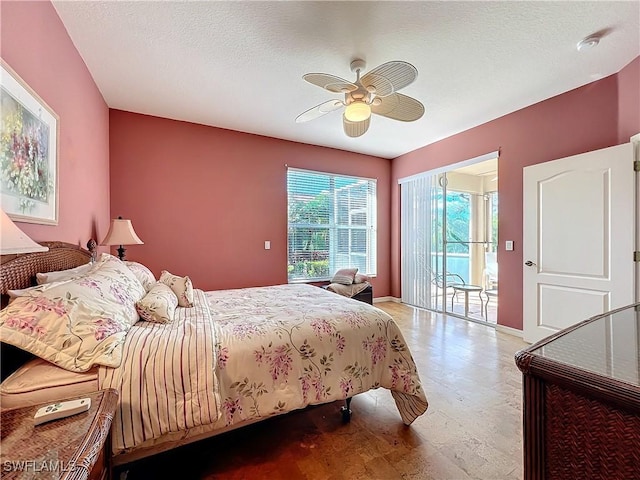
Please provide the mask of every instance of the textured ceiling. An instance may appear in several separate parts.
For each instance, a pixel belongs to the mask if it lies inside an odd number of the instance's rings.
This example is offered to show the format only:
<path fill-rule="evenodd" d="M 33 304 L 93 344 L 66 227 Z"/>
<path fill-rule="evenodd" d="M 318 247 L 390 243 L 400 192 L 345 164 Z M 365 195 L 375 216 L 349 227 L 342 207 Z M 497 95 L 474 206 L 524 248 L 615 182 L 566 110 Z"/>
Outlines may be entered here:
<path fill-rule="evenodd" d="M 54 5 L 109 107 L 334 148 L 392 158 L 532 104 L 615 73 L 640 54 L 640 2 L 577 1 L 433 2 L 268 2 L 188 2 L 54 1 Z M 389 60 L 404 60 L 418 67 L 418 79 L 400 92 L 422 101 L 427 113 L 417 122 L 405 123 L 373 115 L 369 131 L 360 138 L 349 138 L 343 133 L 340 110 L 307 123 L 295 124 L 295 116 L 313 106 L 338 96 L 302 80 L 303 73 L 323 72 L 354 80 L 348 64 L 357 56 L 367 61 L 367 71 Z M 578 53 L 576 43 L 596 31 L 605 34 L 597 48 Z"/>

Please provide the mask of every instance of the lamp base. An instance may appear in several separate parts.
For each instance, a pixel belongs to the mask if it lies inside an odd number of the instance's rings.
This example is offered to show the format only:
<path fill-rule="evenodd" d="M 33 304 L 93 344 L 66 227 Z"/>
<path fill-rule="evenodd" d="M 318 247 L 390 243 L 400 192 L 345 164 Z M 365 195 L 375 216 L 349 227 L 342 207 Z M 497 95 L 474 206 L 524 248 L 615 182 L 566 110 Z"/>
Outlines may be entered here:
<path fill-rule="evenodd" d="M 118 254 L 118 258 L 122 261 L 124 260 L 125 256 L 125 252 L 126 250 L 123 245 L 120 245 L 118 249 L 117 248 Z"/>

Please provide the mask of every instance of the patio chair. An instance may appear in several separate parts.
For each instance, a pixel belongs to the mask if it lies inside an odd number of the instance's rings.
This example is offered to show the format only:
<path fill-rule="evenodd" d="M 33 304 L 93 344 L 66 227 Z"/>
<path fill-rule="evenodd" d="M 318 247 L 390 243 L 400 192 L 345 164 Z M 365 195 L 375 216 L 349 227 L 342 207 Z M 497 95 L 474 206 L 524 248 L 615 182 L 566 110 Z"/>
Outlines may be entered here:
<path fill-rule="evenodd" d="M 437 273 L 429 266 L 427 268 L 431 284 L 436 287 L 436 304 L 437 302 L 437 298 L 441 293 L 443 296 L 443 302 L 444 300 L 448 289 L 456 285 L 465 285 L 466 283 L 464 279 L 459 275 L 455 273 Z"/>

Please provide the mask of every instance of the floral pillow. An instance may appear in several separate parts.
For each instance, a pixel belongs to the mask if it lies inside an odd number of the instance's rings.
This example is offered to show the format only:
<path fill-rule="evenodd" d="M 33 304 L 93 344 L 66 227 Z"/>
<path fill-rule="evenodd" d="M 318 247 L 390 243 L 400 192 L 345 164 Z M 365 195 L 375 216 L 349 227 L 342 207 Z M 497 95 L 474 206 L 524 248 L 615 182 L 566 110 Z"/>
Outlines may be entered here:
<path fill-rule="evenodd" d="M 108 254 L 104 254 L 85 276 L 63 281 L 48 283 L 22 291 L 0 314 L 0 335 L 2 341 L 21 348 L 65 369 L 78 372 L 86 371 L 98 364 L 115 367 L 121 363 L 122 347 L 127 330 L 139 319 L 134 304 L 145 295 L 144 288 L 129 269 L 118 259 Z"/>
<path fill-rule="evenodd" d="M 49 272 L 45 273 L 36 273 L 36 281 L 38 285 L 49 283 L 56 281 L 62 281 L 67 280 L 84 275 L 90 271 L 94 265 L 90 263 L 73 268 L 65 270 Z"/>
<path fill-rule="evenodd" d="M 178 305 L 182 307 L 192 307 L 194 300 L 193 286 L 189 276 L 181 277 L 172 274 L 165 270 L 162 270 L 159 281 L 167 285 L 171 288 L 178 298 Z"/>
<path fill-rule="evenodd" d="M 167 285 L 157 281 L 143 298 L 136 303 L 136 308 L 141 318 L 147 321 L 159 323 L 168 323 L 172 321 L 174 317 L 175 311 L 178 305 L 178 298 L 171 288 Z"/>
<path fill-rule="evenodd" d="M 156 279 L 154 275 L 149 268 L 142 264 L 137 262 L 129 261 L 124 261 L 125 265 L 133 272 L 136 277 L 144 287 L 147 293 L 156 283 Z"/>
<path fill-rule="evenodd" d="M 336 283 L 346 285 L 350 285 L 354 283 L 355 277 L 358 271 L 358 268 L 345 268 L 337 271 L 333 277 L 330 283 Z"/>

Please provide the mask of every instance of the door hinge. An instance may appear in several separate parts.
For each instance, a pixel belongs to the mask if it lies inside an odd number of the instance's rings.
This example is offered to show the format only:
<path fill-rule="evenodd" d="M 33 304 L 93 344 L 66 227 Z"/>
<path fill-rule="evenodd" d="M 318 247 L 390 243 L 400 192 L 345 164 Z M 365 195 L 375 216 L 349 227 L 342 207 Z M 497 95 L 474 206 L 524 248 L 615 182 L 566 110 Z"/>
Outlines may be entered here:
<path fill-rule="evenodd" d="M 635 160 L 633 163 L 633 168 L 635 172 L 640 172 L 640 160 Z"/>
<path fill-rule="evenodd" d="M 640 251 L 634 251 L 634 256 L 633 254 L 634 262 L 640 262 Z"/>

